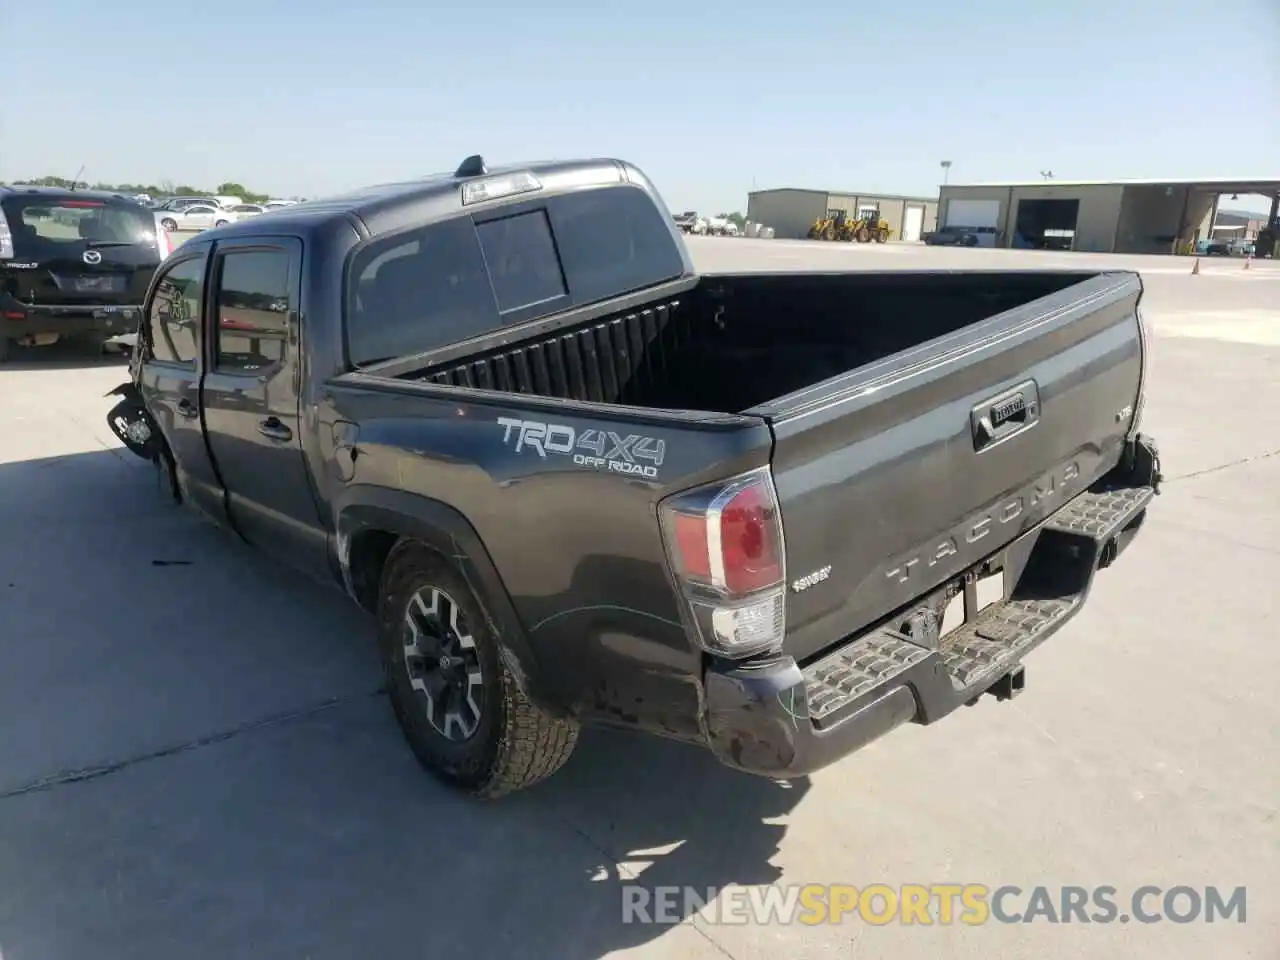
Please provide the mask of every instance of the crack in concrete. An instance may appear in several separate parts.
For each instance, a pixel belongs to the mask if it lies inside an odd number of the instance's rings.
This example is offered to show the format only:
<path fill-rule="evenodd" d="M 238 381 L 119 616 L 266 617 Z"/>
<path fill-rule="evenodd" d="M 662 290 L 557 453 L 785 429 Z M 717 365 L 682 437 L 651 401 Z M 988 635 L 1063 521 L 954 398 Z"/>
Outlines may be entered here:
<path fill-rule="evenodd" d="M 147 762 L 193 751 L 264 729 L 276 727 L 321 713 L 334 708 L 383 695 L 386 687 L 380 687 L 373 692 L 343 697 L 335 697 L 294 710 L 274 714 L 213 734 L 182 743 L 160 748 L 143 754 L 96 766 L 64 771 L 37 779 L 0 793 L 0 801 L 35 793 L 48 791 L 69 784 L 92 781 Z"/>
<path fill-rule="evenodd" d="M 1244 457 L 1218 465 L 1165 478 L 1165 482 L 1171 482 L 1195 478 L 1266 459 L 1280 455 L 1280 448 L 1258 454 Z"/>

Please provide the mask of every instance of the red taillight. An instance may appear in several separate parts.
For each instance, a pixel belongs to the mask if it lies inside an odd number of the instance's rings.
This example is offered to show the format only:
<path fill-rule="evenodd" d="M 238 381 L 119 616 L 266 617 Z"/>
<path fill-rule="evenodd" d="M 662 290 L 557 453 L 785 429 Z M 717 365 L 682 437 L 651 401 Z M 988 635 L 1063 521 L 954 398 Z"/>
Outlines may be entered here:
<path fill-rule="evenodd" d="M 679 494 L 665 500 L 660 508 L 671 563 L 698 630 L 698 641 L 710 651 L 722 656 L 741 657 L 780 647 L 785 631 L 785 558 L 781 520 L 771 476 L 766 467 L 725 482 Z"/>
<path fill-rule="evenodd" d="M 713 488 L 699 490 L 673 498 L 663 506 L 669 514 L 668 526 L 681 575 L 738 596 L 778 584 L 783 578 L 783 558 L 780 526 L 776 501 L 766 474 L 756 472 Z"/>
<path fill-rule="evenodd" d="M 67 200 L 58 200 L 57 206 L 69 208 L 96 208 L 104 206 L 103 201 L 83 200 Z"/>
<path fill-rule="evenodd" d="M 719 512 L 719 537 L 723 584 L 732 594 L 745 594 L 779 583 L 782 579 L 782 559 L 776 505 L 761 482 L 745 487 L 734 494 Z"/>
<path fill-rule="evenodd" d="M 707 521 L 705 515 L 690 515 L 677 513 L 672 516 L 672 527 L 676 546 L 681 563 L 682 573 L 693 578 L 710 581 L 711 572 L 707 533 Z"/>

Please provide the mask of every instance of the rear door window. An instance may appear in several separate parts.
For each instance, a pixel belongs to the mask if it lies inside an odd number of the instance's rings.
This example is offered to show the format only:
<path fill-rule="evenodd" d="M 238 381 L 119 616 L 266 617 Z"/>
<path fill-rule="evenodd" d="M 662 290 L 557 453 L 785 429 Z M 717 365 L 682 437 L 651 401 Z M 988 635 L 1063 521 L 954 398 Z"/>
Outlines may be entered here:
<path fill-rule="evenodd" d="M 266 250 L 233 250 L 221 256 L 220 277 L 217 293 L 217 339 L 215 368 L 218 372 L 259 376 L 283 361 L 289 330 L 290 306 L 290 254 L 287 250 L 270 249 Z"/>

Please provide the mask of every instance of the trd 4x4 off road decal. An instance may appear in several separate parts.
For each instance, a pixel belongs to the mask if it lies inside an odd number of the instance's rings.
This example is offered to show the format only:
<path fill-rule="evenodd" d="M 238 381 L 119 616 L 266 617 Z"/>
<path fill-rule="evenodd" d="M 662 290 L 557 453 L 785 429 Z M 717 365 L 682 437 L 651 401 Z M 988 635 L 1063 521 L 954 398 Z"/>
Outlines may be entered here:
<path fill-rule="evenodd" d="M 665 458 L 665 441 L 646 436 L 633 434 L 622 436 L 615 432 L 595 429 L 576 430 L 568 425 L 501 417 L 496 422 L 504 429 L 503 444 L 513 446 L 514 452 L 520 453 L 529 448 L 545 459 L 549 454 L 571 456 L 574 463 L 580 466 L 655 479 Z"/>

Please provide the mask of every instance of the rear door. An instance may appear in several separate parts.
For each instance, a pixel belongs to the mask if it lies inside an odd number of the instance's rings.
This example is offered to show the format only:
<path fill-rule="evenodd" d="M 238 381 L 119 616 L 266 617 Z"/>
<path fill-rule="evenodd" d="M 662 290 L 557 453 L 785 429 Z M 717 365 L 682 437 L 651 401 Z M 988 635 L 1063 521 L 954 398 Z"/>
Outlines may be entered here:
<path fill-rule="evenodd" d="M 258 547 L 297 568 L 322 577 L 330 576 L 326 539 L 301 447 L 299 339 L 299 309 L 302 244 L 297 238 L 280 237 L 217 243 L 212 270 L 211 322 L 207 326 L 208 370 L 203 380 L 202 403 L 208 445 L 225 488 L 230 518 L 243 536 Z"/>
<path fill-rule="evenodd" d="M 140 306 L 161 257 L 152 214 L 141 205 L 118 199 L 17 193 L 6 195 L 0 203 L 14 240 L 14 259 L 36 266 L 12 271 L 4 278 L 12 296 L 28 305 L 65 307 Z"/>
<path fill-rule="evenodd" d="M 176 460 L 177 478 L 187 501 L 219 521 L 225 519 L 221 485 L 213 471 L 204 440 L 199 412 L 199 386 L 203 367 L 200 346 L 200 330 L 206 307 L 209 244 L 191 243 L 185 245 L 161 268 L 144 322 L 140 346 L 141 360 L 140 383 L 142 394 Z"/>
<path fill-rule="evenodd" d="M 958 577 L 1038 523 L 1116 464 L 1132 420 L 1141 378 L 1142 348 L 1136 309 L 1141 287 L 1135 274 L 1104 274 L 863 368 L 853 374 L 752 410 L 770 421 L 775 437 L 773 472 L 783 517 L 788 579 L 788 650 L 798 657 L 808 656 Z"/>

